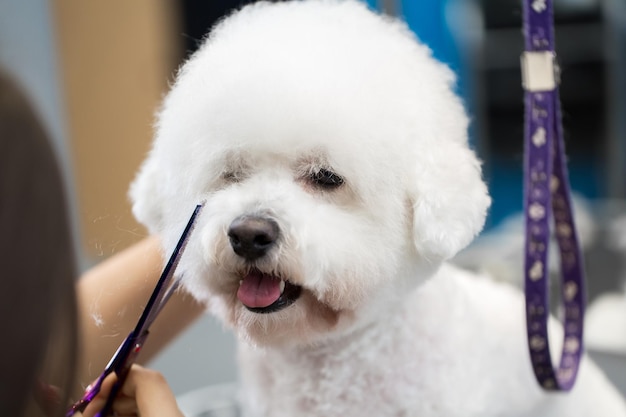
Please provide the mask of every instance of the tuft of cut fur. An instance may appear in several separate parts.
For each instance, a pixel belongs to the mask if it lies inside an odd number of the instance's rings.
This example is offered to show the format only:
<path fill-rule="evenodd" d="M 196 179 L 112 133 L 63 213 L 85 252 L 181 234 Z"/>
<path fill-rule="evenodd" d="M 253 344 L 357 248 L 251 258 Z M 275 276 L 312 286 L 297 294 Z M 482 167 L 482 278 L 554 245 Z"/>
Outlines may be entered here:
<path fill-rule="evenodd" d="M 245 416 L 505 416 L 626 416 L 624 402 L 592 363 L 585 357 L 579 383 L 569 396 L 543 394 L 534 381 L 526 353 L 522 295 L 516 290 L 444 264 L 481 231 L 490 202 L 477 157 L 467 144 L 468 118 L 459 99 L 453 92 L 454 76 L 402 22 L 374 14 L 358 1 L 313 0 L 249 5 L 222 21 L 182 68 L 159 113 L 153 147 L 130 190 L 135 216 L 153 232 L 162 236 L 165 248 L 170 251 L 196 202 L 206 201 L 180 265 L 184 287 L 241 336 L 240 354 Z M 301 289 L 301 295 L 288 307 L 264 315 L 246 308 L 238 295 L 240 283 L 253 270 Z M 229 227 L 241 216 L 263 219 L 277 226 L 277 237 L 264 255 L 253 259 L 236 254 L 229 236 Z"/>

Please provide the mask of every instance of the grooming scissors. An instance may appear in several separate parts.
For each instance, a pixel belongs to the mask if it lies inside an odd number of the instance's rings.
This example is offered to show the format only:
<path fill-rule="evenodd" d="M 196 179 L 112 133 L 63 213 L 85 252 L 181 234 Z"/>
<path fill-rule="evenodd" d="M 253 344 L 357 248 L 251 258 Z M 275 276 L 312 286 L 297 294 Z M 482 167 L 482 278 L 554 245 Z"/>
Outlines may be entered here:
<path fill-rule="evenodd" d="M 121 344 L 95 383 L 90 386 L 80 400 L 73 404 L 66 414 L 66 417 L 70 417 L 79 412 L 83 412 L 100 391 L 103 381 L 110 374 L 114 372 L 117 376 L 117 380 L 114 384 L 103 408 L 96 417 L 102 417 L 110 414 L 114 401 L 120 391 L 131 368 L 142 348 L 149 333 L 149 328 L 174 292 L 178 288 L 179 282 L 173 278 L 174 274 L 184 250 L 191 231 L 202 207 L 202 204 L 198 204 L 192 214 L 173 252 L 164 269 L 146 306 L 135 327 Z"/>

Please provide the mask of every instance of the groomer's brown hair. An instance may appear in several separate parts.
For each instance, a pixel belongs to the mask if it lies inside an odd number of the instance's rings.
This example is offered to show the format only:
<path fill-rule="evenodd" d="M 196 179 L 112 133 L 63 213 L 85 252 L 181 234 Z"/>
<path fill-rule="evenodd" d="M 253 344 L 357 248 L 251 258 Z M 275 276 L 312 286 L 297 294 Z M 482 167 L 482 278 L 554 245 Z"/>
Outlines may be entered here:
<path fill-rule="evenodd" d="M 76 300 L 74 287 L 76 270 L 62 178 L 50 141 L 39 119 L 24 94 L 6 74 L 0 72 L 0 308 L 0 416 L 23 417 L 35 415 L 32 408 L 34 387 L 40 382 L 61 387 L 61 392 L 68 393 L 73 381 L 77 354 L 77 326 Z M 66 402 L 62 399 L 53 415 L 62 415 Z"/>

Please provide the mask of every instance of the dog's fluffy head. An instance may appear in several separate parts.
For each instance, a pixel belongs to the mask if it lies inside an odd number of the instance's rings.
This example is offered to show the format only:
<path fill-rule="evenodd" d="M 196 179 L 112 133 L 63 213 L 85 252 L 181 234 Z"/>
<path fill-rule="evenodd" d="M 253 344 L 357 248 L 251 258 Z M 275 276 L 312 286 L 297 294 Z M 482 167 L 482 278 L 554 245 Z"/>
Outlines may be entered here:
<path fill-rule="evenodd" d="M 269 344 L 309 342 L 374 316 L 429 274 L 418 274 L 419 267 L 433 268 L 463 248 L 481 230 L 490 200 L 480 174 L 479 162 L 467 145 L 467 118 L 460 101 L 453 93 L 454 76 L 448 68 L 433 59 L 429 50 L 418 42 L 405 24 L 374 14 L 357 1 L 317 0 L 285 3 L 259 3 L 248 6 L 221 22 L 182 69 L 159 114 L 155 143 L 130 190 L 136 217 L 164 239 L 165 248 L 171 251 L 195 203 L 206 202 L 181 264 L 186 288 L 197 297 L 208 301 L 213 311 L 251 340 Z M 237 295 L 240 284 L 250 273 L 263 280 L 284 280 L 301 295 L 289 307 L 267 314 L 250 311 Z M 235 219 L 260 219 L 273 227 L 272 245 L 261 256 L 247 257 L 236 254 L 230 234 Z"/>

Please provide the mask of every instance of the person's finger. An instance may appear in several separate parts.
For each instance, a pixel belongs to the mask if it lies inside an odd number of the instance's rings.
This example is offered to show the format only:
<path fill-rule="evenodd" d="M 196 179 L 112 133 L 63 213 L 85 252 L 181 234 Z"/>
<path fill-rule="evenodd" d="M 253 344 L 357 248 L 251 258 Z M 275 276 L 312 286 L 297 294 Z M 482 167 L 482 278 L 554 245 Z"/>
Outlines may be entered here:
<path fill-rule="evenodd" d="M 113 404 L 113 410 L 117 416 L 130 416 L 139 414 L 137 403 L 135 397 L 129 397 L 124 395 L 120 395 L 116 399 Z"/>
<path fill-rule="evenodd" d="M 117 379 L 116 375 L 113 372 L 104 379 L 99 392 L 89 404 L 86 408 L 83 413 L 83 417 L 93 417 L 99 412 L 100 412 L 106 403 L 107 400 L 113 385 Z"/>
<path fill-rule="evenodd" d="M 94 417 L 97 413 L 101 411 L 104 406 L 106 402 L 106 397 L 96 396 L 86 407 L 82 414 L 83 417 Z"/>
<path fill-rule="evenodd" d="M 122 389 L 122 393 L 127 396 L 136 398 L 138 411 L 142 417 L 184 417 L 177 405 L 175 397 L 164 377 L 159 372 L 141 367 L 137 365 L 133 365 L 125 383 Z"/>

